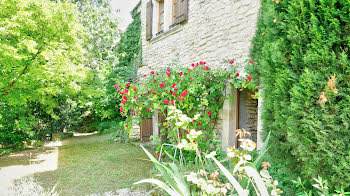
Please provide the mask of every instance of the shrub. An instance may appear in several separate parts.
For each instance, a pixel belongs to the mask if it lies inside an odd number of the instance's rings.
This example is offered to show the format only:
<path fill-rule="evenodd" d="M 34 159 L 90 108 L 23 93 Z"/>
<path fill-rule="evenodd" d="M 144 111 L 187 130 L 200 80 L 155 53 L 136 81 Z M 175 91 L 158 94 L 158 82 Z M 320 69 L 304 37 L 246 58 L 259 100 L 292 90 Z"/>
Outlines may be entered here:
<path fill-rule="evenodd" d="M 159 163 L 147 150 L 143 148 L 146 153 L 160 173 L 164 181 L 156 179 L 147 179 L 140 181 L 134 184 L 147 183 L 151 183 L 158 186 L 172 196 L 179 195 L 227 195 L 225 194 L 244 196 L 249 195 L 250 192 L 260 195 L 269 195 L 269 193 L 274 196 L 281 195 L 282 191 L 277 187 L 278 181 L 272 179 L 267 168 L 272 166 L 267 162 L 262 162 L 262 169 L 259 174 L 255 166 L 259 167 L 261 161 L 264 154 L 267 150 L 267 140 L 253 163 L 251 153 L 255 150 L 256 144 L 246 137 L 249 133 L 244 130 L 236 130 L 240 136 L 240 148 L 236 149 L 232 147 L 227 148 L 227 157 L 219 161 L 215 158 L 216 152 L 214 151 L 209 153 L 201 152 L 198 146 L 197 140 L 201 137 L 203 131 L 197 131 L 192 129 L 185 139 L 181 139 L 177 146 L 180 150 L 180 161 L 173 158 L 167 153 L 169 157 L 180 166 L 180 168 L 174 163 Z M 199 117 L 190 118 L 182 114 L 182 112 L 171 106 L 169 106 L 168 118 L 175 120 L 174 128 L 178 130 L 183 129 L 187 130 L 188 122 Z M 187 151 L 193 151 L 196 153 L 195 164 L 184 167 L 182 150 Z M 226 167 L 222 164 L 224 163 L 229 166 Z"/>
<path fill-rule="evenodd" d="M 126 131 L 122 129 L 118 129 L 116 132 L 115 130 L 111 137 L 112 140 L 116 142 L 125 143 L 130 141 L 129 137 L 129 133 Z"/>
<path fill-rule="evenodd" d="M 112 120 L 110 121 L 106 121 L 99 123 L 99 124 L 97 128 L 99 133 L 102 134 L 106 134 L 115 132 L 119 130 L 120 128 L 120 127 L 118 123 L 118 122 Z"/>
<path fill-rule="evenodd" d="M 33 143 L 33 146 L 36 147 L 42 147 L 44 144 L 45 143 L 39 140 L 35 140 Z"/>
<path fill-rule="evenodd" d="M 169 122 L 163 122 L 161 125 L 161 134 L 166 136 L 166 143 L 177 144 L 176 140 L 180 137 L 184 137 L 191 129 L 202 130 L 206 130 L 201 138 L 198 138 L 198 144 L 200 149 L 206 149 L 217 150 L 221 148 L 220 141 L 216 139 L 217 136 L 214 130 L 219 111 L 222 107 L 225 99 L 232 98 L 226 94 L 226 89 L 232 86 L 227 84 L 231 84 L 238 88 L 249 88 L 255 90 L 255 86 L 251 83 L 251 77 L 246 75 L 239 75 L 235 69 L 237 65 L 232 61 L 217 69 L 210 68 L 205 62 L 201 62 L 185 67 L 173 65 L 169 68 L 158 70 L 149 70 L 149 74 L 145 74 L 144 79 L 139 85 L 127 83 L 128 84 L 115 85 L 120 99 L 120 111 L 122 115 L 126 117 L 124 128 L 131 132 L 133 123 L 136 122 L 142 123 L 144 119 L 153 115 L 158 111 L 158 115 L 166 116 L 167 112 L 168 106 L 175 106 L 182 111 L 184 115 L 190 116 L 201 115 L 200 119 L 196 118 L 191 122 L 186 122 L 188 126 L 188 130 L 182 130 L 178 132 L 174 130 Z M 191 154 L 194 155 L 188 161 L 194 161 L 195 154 Z"/>
<path fill-rule="evenodd" d="M 349 50 L 350 38 L 350 2 L 345 0 L 324 1 L 304 0 L 263 0 L 258 27 L 253 43 L 252 55 L 257 63 L 252 65 L 250 69 L 253 78 L 258 78 L 260 83 L 263 87 L 264 106 L 263 113 L 264 129 L 271 132 L 271 154 L 275 160 L 282 162 L 296 173 L 300 173 L 307 179 L 316 178 L 318 174 L 329 180 L 330 186 L 343 185 L 347 187 L 350 183 L 350 137 L 347 136 L 350 129 L 350 76 Z"/>
<path fill-rule="evenodd" d="M 63 132 L 60 136 L 60 140 L 63 140 L 68 138 L 73 137 L 74 133 L 72 132 Z"/>

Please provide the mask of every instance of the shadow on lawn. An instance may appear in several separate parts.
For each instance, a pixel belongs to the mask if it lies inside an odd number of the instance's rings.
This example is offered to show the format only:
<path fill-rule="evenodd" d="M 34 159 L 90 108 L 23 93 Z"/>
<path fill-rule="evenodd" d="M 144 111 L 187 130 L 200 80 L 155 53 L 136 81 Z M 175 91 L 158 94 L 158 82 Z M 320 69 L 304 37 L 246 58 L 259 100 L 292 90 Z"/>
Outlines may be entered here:
<path fill-rule="evenodd" d="M 63 146 L 58 148 L 58 165 L 57 170 L 34 174 L 43 187 L 49 189 L 57 184 L 57 190 L 61 192 L 61 195 L 84 195 L 114 191 L 118 189 L 131 187 L 133 183 L 142 179 L 149 177 L 153 164 L 148 159 L 142 149 L 132 144 L 120 144 L 112 142 L 108 140 L 109 136 L 90 135 L 84 136 L 74 137 L 64 141 Z"/>

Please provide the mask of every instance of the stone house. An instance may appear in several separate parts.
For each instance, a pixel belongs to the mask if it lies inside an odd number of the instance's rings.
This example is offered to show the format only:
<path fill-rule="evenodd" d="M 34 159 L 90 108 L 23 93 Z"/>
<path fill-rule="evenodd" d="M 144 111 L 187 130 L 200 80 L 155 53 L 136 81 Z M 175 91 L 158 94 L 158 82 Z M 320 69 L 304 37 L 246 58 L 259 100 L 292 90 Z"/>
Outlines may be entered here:
<path fill-rule="evenodd" d="M 255 33 L 257 20 L 260 6 L 260 0 L 140 0 L 140 9 L 142 25 L 142 65 L 139 65 L 138 72 L 139 78 L 142 80 L 143 75 L 149 73 L 149 66 L 153 69 L 162 68 L 174 61 L 181 65 L 189 65 L 194 62 L 205 61 L 213 68 L 219 67 L 223 60 L 233 59 L 237 62 L 246 60 L 249 56 L 249 50 L 251 45 L 251 41 Z M 253 140 L 257 141 L 259 148 L 262 144 L 260 139 L 261 127 L 260 115 L 261 107 L 261 100 L 257 100 L 251 99 L 250 94 L 247 90 L 231 88 L 230 92 L 234 97 L 234 101 L 224 103 L 224 107 L 221 109 L 218 121 L 217 130 L 222 139 L 223 147 L 234 145 L 236 143 L 235 130 L 239 128 L 244 128 L 253 133 Z M 158 135 L 158 117 L 154 116 L 151 122 L 153 135 Z M 245 74 L 242 66 L 239 74 Z"/>

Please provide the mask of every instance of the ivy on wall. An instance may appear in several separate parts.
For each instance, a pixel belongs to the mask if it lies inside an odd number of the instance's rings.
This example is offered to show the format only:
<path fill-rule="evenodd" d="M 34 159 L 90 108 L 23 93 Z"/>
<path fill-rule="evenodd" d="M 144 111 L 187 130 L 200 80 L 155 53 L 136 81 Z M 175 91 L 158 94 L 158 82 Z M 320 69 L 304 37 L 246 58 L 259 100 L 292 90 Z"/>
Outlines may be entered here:
<path fill-rule="evenodd" d="M 129 80 L 131 80 L 136 78 L 136 72 L 137 64 L 138 64 L 142 63 L 141 54 L 142 49 L 141 38 L 141 18 L 139 10 L 140 8 L 140 2 L 133 10 L 131 13 L 133 19 L 132 23 L 128 26 L 125 32 L 121 35 L 121 39 L 118 46 L 119 60 L 119 67 L 121 67 L 128 68 L 126 72 L 124 72 L 126 78 L 124 79 Z M 136 62 L 136 67 L 135 65 Z"/>

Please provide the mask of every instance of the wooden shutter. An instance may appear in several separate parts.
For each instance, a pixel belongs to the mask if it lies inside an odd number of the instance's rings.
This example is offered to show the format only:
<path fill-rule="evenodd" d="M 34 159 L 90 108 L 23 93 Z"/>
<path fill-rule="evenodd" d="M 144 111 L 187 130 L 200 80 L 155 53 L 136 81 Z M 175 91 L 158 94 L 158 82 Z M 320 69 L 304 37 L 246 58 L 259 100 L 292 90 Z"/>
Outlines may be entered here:
<path fill-rule="evenodd" d="M 176 23 L 180 23 L 184 21 L 188 20 L 188 1 L 190 0 L 177 0 L 175 7 L 176 21 Z"/>
<path fill-rule="evenodd" d="M 178 1 L 180 0 L 173 0 L 173 7 L 172 24 L 177 24 L 177 22 L 176 18 L 179 14 L 179 10 Z"/>
<path fill-rule="evenodd" d="M 151 39 L 152 37 L 152 25 L 153 19 L 152 21 L 153 17 L 153 7 L 152 0 L 151 0 L 147 3 L 146 22 L 146 39 L 147 41 Z"/>

